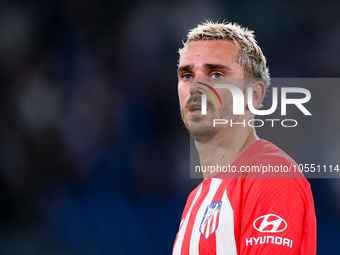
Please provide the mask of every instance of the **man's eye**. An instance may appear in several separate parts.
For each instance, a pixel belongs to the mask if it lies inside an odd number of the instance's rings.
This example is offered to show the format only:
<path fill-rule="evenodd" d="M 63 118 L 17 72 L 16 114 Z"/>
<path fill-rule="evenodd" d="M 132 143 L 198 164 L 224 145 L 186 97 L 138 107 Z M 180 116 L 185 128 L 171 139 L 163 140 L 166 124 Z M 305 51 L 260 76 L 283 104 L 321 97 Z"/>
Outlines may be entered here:
<path fill-rule="evenodd" d="M 185 74 L 182 76 L 184 80 L 190 80 L 194 77 L 193 76 L 189 74 Z"/>
<path fill-rule="evenodd" d="M 222 74 L 220 73 L 213 73 L 212 78 L 217 79 L 222 78 Z"/>

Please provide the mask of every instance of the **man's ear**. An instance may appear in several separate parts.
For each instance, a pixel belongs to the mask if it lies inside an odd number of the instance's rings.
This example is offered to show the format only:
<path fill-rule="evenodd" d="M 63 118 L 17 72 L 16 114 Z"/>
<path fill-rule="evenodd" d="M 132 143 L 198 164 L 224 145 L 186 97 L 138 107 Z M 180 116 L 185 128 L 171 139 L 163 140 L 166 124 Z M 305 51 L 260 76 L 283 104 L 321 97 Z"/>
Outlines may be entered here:
<path fill-rule="evenodd" d="M 257 109 L 261 106 L 262 106 L 262 102 L 264 98 L 266 90 L 266 88 L 263 82 L 261 81 L 256 81 L 248 86 L 248 88 L 251 87 L 252 89 L 252 100 L 253 106 L 256 110 Z M 249 107 L 247 103 L 247 107 L 249 111 Z M 248 96 L 248 90 L 246 93 L 247 93 Z"/>

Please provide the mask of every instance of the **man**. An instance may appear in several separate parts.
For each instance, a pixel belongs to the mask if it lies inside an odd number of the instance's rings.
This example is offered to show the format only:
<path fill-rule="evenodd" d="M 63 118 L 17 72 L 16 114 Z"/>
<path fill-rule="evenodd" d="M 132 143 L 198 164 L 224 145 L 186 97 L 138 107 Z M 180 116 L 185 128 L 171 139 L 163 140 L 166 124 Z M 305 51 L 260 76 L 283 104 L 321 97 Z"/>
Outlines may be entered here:
<path fill-rule="evenodd" d="M 178 81 L 178 92 L 183 122 L 195 141 L 202 166 L 231 166 L 238 170 L 228 175 L 206 171 L 202 182 L 189 196 L 185 207 L 177 236 L 173 248 L 173 254 L 316 254 L 316 223 L 313 199 L 309 183 L 302 175 L 289 173 L 275 176 L 266 175 L 262 179 L 257 173 L 248 175 L 239 170 L 246 166 L 296 166 L 296 162 L 272 143 L 258 138 L 253 127 L 241 124 L 255 118 L 250 109 L 260 107 L 270 80 L 269 73 L 264 55 L 254 38 L 253 32 L 236 24 L 205 22 L 190 31 L 183 48 L 179 50 Z M 229 89 L 214 89 L 214 84 L 229 84 L 233 85 L 243 91 L 247 99 L 247 89 L 251 87 L 252 107 L 246 98 L 244 101 L 244 114 L 240 115 L 233 114 L 233 98 Z M 235 125 L 212 125 L 214 119 L 224 119 Z M 219 97 L 220 104 L 214 103 L 207 94 L 214 94 Z M 204 108 L 202 99 L 205 94 L 206 107 Z"/>

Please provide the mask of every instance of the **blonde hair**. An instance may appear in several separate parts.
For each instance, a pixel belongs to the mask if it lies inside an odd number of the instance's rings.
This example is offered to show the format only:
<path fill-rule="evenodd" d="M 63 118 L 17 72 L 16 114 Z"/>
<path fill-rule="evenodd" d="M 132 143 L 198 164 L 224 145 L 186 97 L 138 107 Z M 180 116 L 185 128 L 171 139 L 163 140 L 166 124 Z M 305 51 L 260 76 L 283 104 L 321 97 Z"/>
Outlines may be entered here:
<path fill-rule="evenodd" d="M 243 67 L 245 78 L 248 78 L 258 80 L 262 80 L 267 88 L 270 84 L 270 76 L 268 67 L 266 65 L 266 59 L 257 43 L 255 39 L 254 32 L 235 23 L 216 23 L 209 21 L 207 21 L 188 31 L 186 42 L 183 42 L 183 48 L 178 50 L 180 57 L 183 51 L 183 50 L 189 42 L 193 41 L 208 40 L 206 41 L 215 40 L 227 40 L 241 46 L 241 49 L 237 61 Z"/>

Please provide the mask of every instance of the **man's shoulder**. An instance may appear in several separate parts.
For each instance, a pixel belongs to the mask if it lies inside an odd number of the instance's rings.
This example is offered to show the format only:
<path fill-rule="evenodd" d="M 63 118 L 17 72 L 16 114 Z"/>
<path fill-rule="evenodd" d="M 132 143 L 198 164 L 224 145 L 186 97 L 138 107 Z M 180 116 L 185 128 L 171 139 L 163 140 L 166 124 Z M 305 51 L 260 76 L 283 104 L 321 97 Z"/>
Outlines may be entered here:
<path fill-rule="evenodd" d="M 302 178 L 304 177 L 299 170 L 298 165 L 294 159 L 276 145 L 264 139 L 260 139 L 255 142 L 246 149 L 233 164 L 240 169 L 245 169 L 242 172 L 243 177 L 264 178 Z"/>
<path fill-rule="evenodd" d="M 249 148 L 248 146 L 247 150 L 243 153 L 242 153 L 238 159 L 238 161 L 244 163 L 249 162 L 249 164 L 260 163 L 287 164 L 285 163 L 292 164 L 296 164 L 296 163 L 292 157 L 291 157 L 285 152 L 277 146 L 274 144 L 266 140 L 262 139 L 255 141 Z"/>

